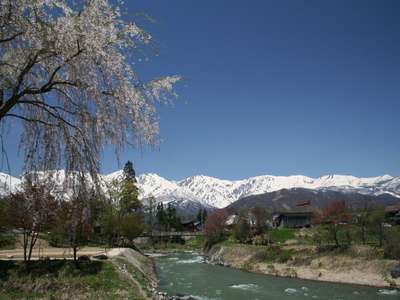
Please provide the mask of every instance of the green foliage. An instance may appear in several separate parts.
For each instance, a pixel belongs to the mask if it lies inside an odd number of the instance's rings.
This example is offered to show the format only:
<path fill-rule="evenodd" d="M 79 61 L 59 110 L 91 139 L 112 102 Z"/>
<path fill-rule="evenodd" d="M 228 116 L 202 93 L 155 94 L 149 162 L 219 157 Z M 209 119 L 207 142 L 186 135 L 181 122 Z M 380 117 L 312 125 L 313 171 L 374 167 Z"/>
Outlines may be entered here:
<path fill-rule="evenodd" d="M 124 237 L 131 241 L 142 233 L 144 229 L 144 225 L 143 216 L 140 214 L 131 214 L 124 216 L 121 220 L 121 232 Z"/>
<path fill-rule="evenodd" d="M 102 227 L 102 231 L 101 234 L 104 240 L 111 246 L 115 243 L 114 239 L 116 238 L 119 226 L 119 221 L 118 217 L 117 210 L 111 203 L 105 203 L 103 208 L 103 212 L 101 216 L 99 221 Z"/>
<path fill-rule="evenodd" d="M 379 208 L 381 209 L 374 210 L 371 214 L 369 218 L 368 224 L 369 230 L 373 233 L 378 237 L 379 245 L 381 247 L 383 246 L 383 242 L 385 231 L 383 224 L 385 220 L 385 213 L 383 208 Z"/>
<path fill-rule="evenodd" d="M 281 247 L 275 246 L 268 246 L 266 250 L 257 252 L 254 256 L 253 259 L 254 259 L 259 262 L 263 261 L 268 262 L 286 263 L 287 262 L 293 257 L 294 252 L 293 250 L 283 249 Z"/>
<path fill-rule="evenodd" d="M 386 258 L 395 259 L 400 259 L 400 226 L 398 226 L 391 228 L 386 232 L 383 247 L 384 251 L 384 255 Z"/>
<path fill-rule="evenodd" d="M 197 215 L 196 219 L 202 224 L 206 224 L 205 223 L 207 219 L 207 214 L 208 214 L 206 209 L 204 208 L 200 208 Z"/>
<path fill-rule="evenodd" d="M 6 201 L 2 199 L 0 199 L 0 229 L 8 225 L 7 212 Z"/>
<path fill-rule="evenodd" d="M 15 236 L 10 234 L 2 233 L 0 233 L 0 250 L 13 249 L 15 248 L 16 240 Z"/>
<path fill-rule="evenodd" d="M 132 162 L 128 160 L 125 165 L 123 169 L 124 175 L 125 178 L 134 179 L 135 179 L 135 171 L 133 167 L 133 163 Z"/>
<path fill-rule="evenodd" d="M 252 239 L 252 244 L 255 245 L 268 245 L 272 242 L 269 234 L 267 233 L 263 233 L 265 234 L 261 234 L 255 235 Z"/>
<path fill-rule="evenodd" d="M 270 231 L 270 236 L 273 242 L 278 243 L 283 243 L 287 241 L 288 240 L 293 239 L 296 237 L 295 234 L 295 229 L 287 228 L 275 228 Z"/>
<path fill-rule="evenodd" d="M 126 179 L 121 182 L 121 187 L 120 191 L 119 196 L 120 214 L 125 215 L 136 211 L 142 207 L 142 205 L 138 198 L 139 194 L 138 188 L 137 187 L 134 181 L 129 179 Z"/>
<path fill-rule="evenodd" d="M 132 162 L 128 161 L 125 165 L 124 170 L 124 177 L 120 180 L 114 180 L 109 188 L 109 194 L 111 198 L 111 201 L 102 201 L 103 205 L 99 220 L 102 230 L 101 234 L 110 246 L 120 244 L 122 237 L 130 241 L 131 241 L 142 233 L 144 229 L 144 217 L 141 211 L 142 204 L 138 198 L 139 196 L 139 191 L 136 185 L 135 173 Z"/>
<path fill-rule="evenodd" d="M 157 206 L 156 214 L 156 218 L 159 225 L 163 230 L 168 231 L 173 229 L 178 230 L 176 231 L 182 230 L 182 226 L 180 217 L 178 216 L 177 215 L 176 208 L 170 203 L 168 203 L 168 205 L 166 209 L 164 209 L 164 205 L 160 202 Z"/>
<path fill-rule="evenodd" d="M 167 218 L 166 213 L 164 209 L 163 203 L 161 202 L 157 205 L 156 214 L 156 218 L 159 225 L 165 229 L 166 229 L 167 225 Z"/>
<path fill-rule="evenodd" d="M 28 271 L 22 263 L 13 261 L 0 261 L 0 299 L 76 299 L 78 294 L 80 299 L 114 299 L 115 297 L 126 299 L 142 299 L 139 292 L 126 277 L 120 276 L 111 262 L 91 261 L 80 261 L 76 264 L 71 261 L 63 260 L 52 261 L 46 260 L 44 261 L 32 261 Z"/>
<path fill-rule="evenodd" d="M 204 236 L 195 236 L 197 237 L 187 240 L 185 244 L 185 248 L 190 249 L 201 249 L 203 248 L 205 243 L 205 239 Z"/>
<path fill-rule="evenodd" d="M 178 231 L 182 229 L 182 226 L 180 218 L 177 215 L 176 208 L 170 203 L 169 202 L 167 207 L 166 214 L 166 219 L 167 225 L 169 230 L 173 229 L 172 228 Z"/>
<path fill-rule="evenodd" d="M 119 207 L 121 215 L 125 215 L 136 211 L 142 207 L 142 205 L 138 198 L 139 196 L 139 191 L 136 185 L 135 171 L 134 171 L 132 162 L 128 161 L 125 165 L 124 170 L 124 176 L 119 185 L 119 193 L 118 197 Z"/>

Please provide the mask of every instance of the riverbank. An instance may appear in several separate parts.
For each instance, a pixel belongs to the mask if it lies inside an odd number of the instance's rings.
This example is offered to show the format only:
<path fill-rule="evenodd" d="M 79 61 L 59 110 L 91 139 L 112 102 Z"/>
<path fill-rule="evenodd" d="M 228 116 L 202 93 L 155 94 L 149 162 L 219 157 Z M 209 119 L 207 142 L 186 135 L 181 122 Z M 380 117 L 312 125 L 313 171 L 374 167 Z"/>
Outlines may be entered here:
<path fill-rule="evenodd" d="M 273 248 L 271 247 L 237 244 L 217 244 L 204 254 L 208 257 L 210 263 L 217 264 L 240 269 L 252 272 L 277 276 L 340 283 L 364 285 L 378 287 L 400 287 L 400 279 L 395 279 L 391 277 L 390 270 L 394 267 L 400 263 L 394 260 L 383 259 L 381 253 L 372 247 L 364 246 L 356 246 L 343 249 L 329 249 L 321 250 L 314 246 L 302 245 L 287 245 Z"/>
<path fill-rule="evenodd" d="M 33 260 L 27 270 L 22 261 L 14 260 L 0 260 L 0 299 L 101 299 L 141 299 L 145 300 L 154 299 L 156 292 L 157 280 L 152 259 L 143 255 L 136 251 L 126 248 L 115 248 L 102 255 L 100 259 L 84 256 L 76 263 L 70 260 L 61 259 Z"/>

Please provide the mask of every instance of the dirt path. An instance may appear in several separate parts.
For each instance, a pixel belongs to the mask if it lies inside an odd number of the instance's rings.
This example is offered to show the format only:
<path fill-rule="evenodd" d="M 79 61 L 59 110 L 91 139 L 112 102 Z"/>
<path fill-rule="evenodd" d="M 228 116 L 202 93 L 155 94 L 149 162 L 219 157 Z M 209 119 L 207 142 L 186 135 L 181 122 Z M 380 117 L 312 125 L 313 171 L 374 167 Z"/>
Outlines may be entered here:
<path fill-rule="evenodd" d="M 73 252 L 71 248 L 65 248 L 43 247 L 35 247 L 32 254 L 32 259 L 38 259 L 39 257 L 62 258 L 73 258 Z M 0 250 L 0 259 L 23 259 L 23 248 L 16 248 L 18 249 L 6 250 Z M 78 250 L 78 256 L 83 255 L 91 256 L 105 253 L 105 249 L 98 247 L 84 247 Z"/>

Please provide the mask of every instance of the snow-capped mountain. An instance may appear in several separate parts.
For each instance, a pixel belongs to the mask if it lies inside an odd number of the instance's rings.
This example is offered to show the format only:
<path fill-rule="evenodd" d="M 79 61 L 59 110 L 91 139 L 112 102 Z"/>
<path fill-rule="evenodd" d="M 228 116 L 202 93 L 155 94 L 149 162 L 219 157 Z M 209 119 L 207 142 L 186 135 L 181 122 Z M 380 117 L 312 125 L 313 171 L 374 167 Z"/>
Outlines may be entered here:
<path fill-rule="evenodd" d="M 288 176 L 278 176 L 267 175 L 263 176 L 252 177 L 247 179 L 234 181 L 222 180 L 205 176 L 196 176 L 188 178 L 178 182 L 180 186 L 188 188 L 193 194 L 202 199 L 203 202 L 215 207 L 222 208 L 245 196 L 267 193 L 283 189 L 299 188 L 314 189 L 324 189 L 344 191 L 351 191 L 366 194 L 374 194 L 389 193 L 400 197 L 400 177 L 394 177 L 387 175 L 377 177 L 363 178 L 341 175 L 329 175 L 318 178 L 312 178 L 300 175 Z"/>
<path fill-rule="evenodd" d="M 140 197 L 144 202 L 151 194 L 155 197 L 157 201 L 168 202 L 173 202 L 182 207 L 189 207 L 200 206 L 221 208 L 230 204 L 243 197 L 271 192 L 283 189 L 299 188 L 325 190 L 332 190 L 350 192 L 356 192 L 371 195 L 379 195 L 384 193 L 388 193 L 400 198 L 400 177 L 394 177 L 387 175 L 377 177 L 361 178 L 343 175 L 329 175 L 316 178 L 312 178 L 300 175 L 288 176 L 275 176 L 269 175 L 253 177 L 247 179 L 232 181 L 219 179 L 202 175 L 190 177 L 180 181 L 168 180 L 156 174 L 151 173 L 138 176 L 137 179 L 140 192 Z M 0 174 L 0 195 L 16 190 L 21 181 L 20 179 L 1 173 Z M 113 173 L 100 176 L 105 190 L 113 179 L 119 179 L 122 175 L 122 171 L 118 171 Z M 62 171 L 58 171 L 60 180 L 58 180 L 60 185 L 64 175 Z"/>

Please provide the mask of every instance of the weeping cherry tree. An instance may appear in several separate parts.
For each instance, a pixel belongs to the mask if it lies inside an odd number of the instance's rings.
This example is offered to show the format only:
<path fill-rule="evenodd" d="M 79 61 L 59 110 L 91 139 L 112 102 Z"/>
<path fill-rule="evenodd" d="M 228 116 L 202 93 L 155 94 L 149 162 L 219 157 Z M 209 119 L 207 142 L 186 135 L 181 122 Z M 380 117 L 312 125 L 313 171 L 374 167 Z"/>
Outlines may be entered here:
<path fill-rule="evenodd" d="M 95 181 L 99 170 L 99 161 L 103 145 L 112 145 L 118 154 L 126 144 L 140 145 L 156 145 L 159 128 L 155 106 L 157 102 L 165 102 L 175 95 L 172 85 L 181 79 L 178 75 L 161 77 L 148 82 L 143 82 L 136 72 L 135 63 L 145 47 L 152 44 L 152 37 L 134 22 L 130 22 L 122 14 L 121 3 L 107 0 L 0 0 L 0 125 L 13 133 L 15 121 L 20 121 L 23 127 L 20 145 L 24 154 L 26 171 L 32 171 L 64 168 L 67 174 L 78 173 L 90 174 Z M 6 139 L 3 129 L 1 139 Z"/>

